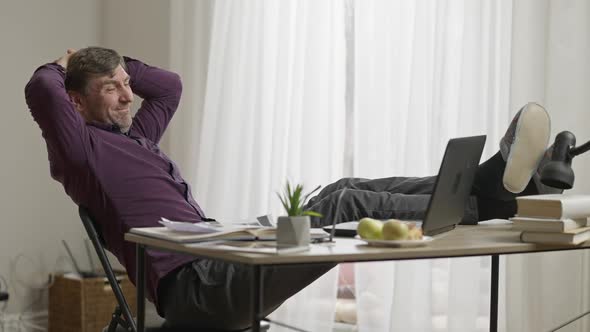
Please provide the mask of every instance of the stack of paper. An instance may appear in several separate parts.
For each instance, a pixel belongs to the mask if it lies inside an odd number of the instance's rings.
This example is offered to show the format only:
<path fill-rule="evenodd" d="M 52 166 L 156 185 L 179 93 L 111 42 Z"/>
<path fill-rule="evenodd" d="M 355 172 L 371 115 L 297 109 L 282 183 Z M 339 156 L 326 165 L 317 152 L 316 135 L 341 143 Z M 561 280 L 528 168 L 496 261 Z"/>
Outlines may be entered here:
<path fill-rule="evenodd" d="M 187 222 L 171 221 L 163 218 L 160 222 L 164 227 L 156 227 L 134 228 L 130 231 L 134 233 L 167 240 L 175 242 L 195 242 L 221 240 L 247 240 L 251 241 L 268 240 L 276 240 L 276 227 L 250 226 L 227 226 L 211 225 L 205 222 L 193 223 Z M 321 229 L 312 229 L 310 231 L 310 236 L 312 240 L 322 239 L 326 238 L 330 235 Z"/>

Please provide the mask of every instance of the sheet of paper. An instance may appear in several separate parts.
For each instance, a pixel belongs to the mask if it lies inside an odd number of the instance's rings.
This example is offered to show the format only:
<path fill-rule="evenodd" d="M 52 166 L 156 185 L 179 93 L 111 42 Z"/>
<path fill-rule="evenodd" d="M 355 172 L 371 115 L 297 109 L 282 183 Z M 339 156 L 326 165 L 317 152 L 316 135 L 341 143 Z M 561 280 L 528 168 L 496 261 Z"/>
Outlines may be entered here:
<path fill-rule="evenodd" d="M 197 223 L 183 222 L 171 221 L 167 219 L 162 217 L 159 223 L 171 230 L 180 231 L 200 233 L 211 233 L 218 232 L 222 229 L 217 226 L 208 225 L 207 223 L 203 222 Z"/>
<path fill-rule="evenodd" d="M 187 222 L 172 221 L 162 217 L 159 223 L 167 228 L 171 230 L 204 234 L 237 230 L 261 228 L 260 226 L 252 225 L 231 224 L 228 226 L 221 226 L 204 222 L 195 223 Z"/>
<path fill-rule="evenodd" d="M 213 250 L 254 253 L 278 255 L 286 255 L 305 251 L 309 251 L 314 244 L 307 246 L 292 247 L 278 248 L 275 241 L 241 241 L 222 240 L 218 241 L 190 244 L 188 245 L 192 247 L 204 247 Z"/>
<path fill-rule="evenodd" d="M 271 254 L 277 254 L 276 242 L 272 241 L 262 242 L 264 241 L 235 241 L 222 240 L 218 241 L 213 241 L 204 243 L 200 243 L 188 244 L 192 247 L 205 247 L 208 249 L 224 251 L 234 251 L 254 253 Z"/>
<path fill-rule="evenodd" d="M 480 225 L 509 225 L 513 223 L 509 220 L 501 219 L 490 219 L 492 220 L 488 220 L 479 222 Z"/>

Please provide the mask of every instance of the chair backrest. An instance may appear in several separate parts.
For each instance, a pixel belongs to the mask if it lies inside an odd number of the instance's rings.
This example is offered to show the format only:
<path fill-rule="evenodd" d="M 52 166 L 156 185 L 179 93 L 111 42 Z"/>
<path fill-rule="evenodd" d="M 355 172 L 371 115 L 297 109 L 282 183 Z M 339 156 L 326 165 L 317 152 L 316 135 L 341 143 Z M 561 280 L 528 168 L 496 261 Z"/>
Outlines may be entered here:
<path fill-rule="evenodd" d="M 104 249 L 104 241 L 101 235 L 97 231 L 96 225 L 87 208 L 79 205 L 79 214 L 83 224 L 96 252 L 107 277 L 109 283 L 118 303 L 119 308 L 122 312 L 125 321 L 133 331 L 137 331 L 136 324 L 131 313 L 130 308 L 124 296 L 121 288 Z"/>
<path fill-rule="evenodd" d="M 97 230 L 98 228 L 94 220 L 91 216 L 87 208 L 79 205 L 79 214 L 83 224 L 97 254 L 118 303 L 118 307 L 115 312 L 113 319 L 109 325 L 105 330 L 117 332 L 122 331 L 137 331 L 137 326 L 114 272 L 104 249 L 105 243 L 101 235 Z M 168 332 L 172 331 L 179 332 L 186 331 L 181 329 L 168 327 L 159 320 L 152 325 L 159 327 L 146 328 L 146 332 L 154 331 L 161 332 Z M 267 322 L 263 320 L 260 331 L 267 331 L 271 325 Z M 193 332 L 206 332 L 203 330 L 188 329 Z M 223 332 L 218 330 L 205 329 L 209 332 Z M 124 321 L 121 321 L 118 316 L 123 313 Z M 238 332 L 246 332 L 251 331 L 249 328 Z"/>

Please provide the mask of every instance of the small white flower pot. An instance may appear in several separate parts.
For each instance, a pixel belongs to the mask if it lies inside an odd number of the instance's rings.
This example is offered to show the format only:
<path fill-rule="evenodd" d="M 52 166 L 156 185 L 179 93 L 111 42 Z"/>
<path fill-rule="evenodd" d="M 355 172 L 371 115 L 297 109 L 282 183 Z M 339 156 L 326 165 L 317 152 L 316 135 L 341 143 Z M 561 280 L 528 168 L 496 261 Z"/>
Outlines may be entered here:
<path fill-rule="evenodd" d="M 296 217 L 280 216 L 277 222 L 277 246 L 279 249 L 286 248 L 294 248 L 298 247 L 305 248 L 309 247 L 310 239 L 310 220 L 309 216 L 298 216 Z"/>

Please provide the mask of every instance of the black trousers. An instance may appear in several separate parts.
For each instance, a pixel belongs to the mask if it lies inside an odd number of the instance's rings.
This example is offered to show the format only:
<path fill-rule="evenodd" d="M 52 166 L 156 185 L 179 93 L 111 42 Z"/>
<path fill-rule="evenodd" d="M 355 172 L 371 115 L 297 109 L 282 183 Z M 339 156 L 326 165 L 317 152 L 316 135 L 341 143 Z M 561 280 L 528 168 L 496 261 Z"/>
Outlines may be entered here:
<path fill-rule="evenodd" d="M 334 219 L 339 222 L 358 220 L 364 217 L 370 217 L 378 219 L 385 219 L 420 220 L 424 219 L 430 198 L 434 188 L 436 176 L 427 177 L 393 177 L 377 179 L 351 178 L 344 178 L 327 186 L 307 203 L 306 209 L 321 213 L 323 218 L 312 218 L 312 226 L 317 227 L 332 223 Z M 469 199 L 465 207 L 464 215 L 461 224 L 477 224 L 478 221 L 496 218 L 510 218 L 516 213 L 516 194 L 507 191 L 503 185 L 503 175 L 506 164 L 499 152 L 478 167 Z M 561 193 L 561 190 L 545 186 L 540 183 L 539 175 L 535 172 L 533 177 L 524 191 L 517 195 L 533 195 L 538 194 Z M 346 189 L 341 199 L 340 208 L 336 208 L 339 196 Z"/>
<path fill-rule="evenodd" d="M 327 186 L 316 196 L 311 199 L 307 205 L 307 209 L 321 213 L 324 218 L 312 218 L 312 226 L 317 227 L 329 224 L 335 219 L 339 222 L 358 220 L 364 217 L 369 217 L 380 219 L 423 220 L 436 179 L 435 175 L 429 177 L 395 177 L 376 179 L 350 178 L 344 178 Z M 462 222 L 468 224 L 476 224 L 478 220 L 477 198 L 471 195 L 466 205 L 464 217 Z M 344 189 L 346 189 L 341 199 L 340 208 L 336 209 L 338 198 Z"/>
<path fill-rule="evenodd" d="M 249 266 L 206 259 L 201 259 L 182 267 L 161 280 L 158 290 L 160 301 L 160 310 L 169 325 L 176 327 L 185 327 L 206 328 L 228 330 L 239 330 L 250 326 L 251 318 L 251 273 Z M 268 315 L 275 310 L 286 300 L 333 268 L 336 264 L 317 264 L 311 265 L 268 267 L 262 268 L 263 290 L 262 304 L 264 317 Z"/>

